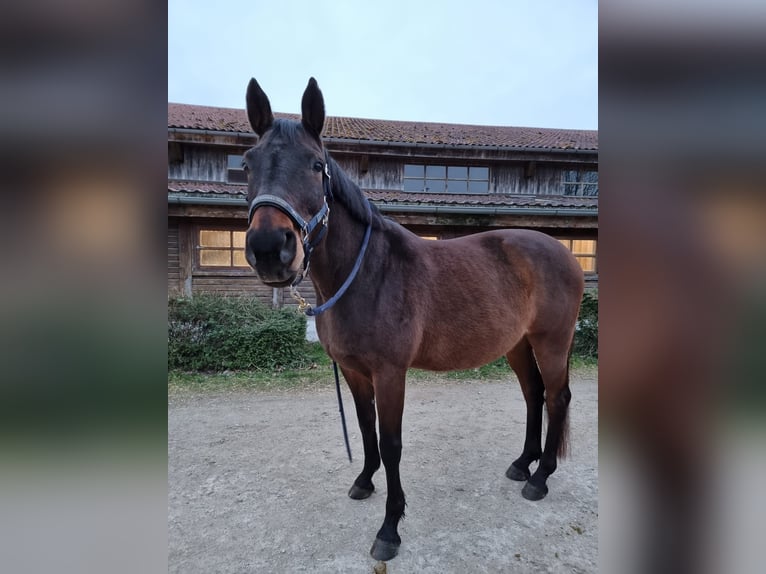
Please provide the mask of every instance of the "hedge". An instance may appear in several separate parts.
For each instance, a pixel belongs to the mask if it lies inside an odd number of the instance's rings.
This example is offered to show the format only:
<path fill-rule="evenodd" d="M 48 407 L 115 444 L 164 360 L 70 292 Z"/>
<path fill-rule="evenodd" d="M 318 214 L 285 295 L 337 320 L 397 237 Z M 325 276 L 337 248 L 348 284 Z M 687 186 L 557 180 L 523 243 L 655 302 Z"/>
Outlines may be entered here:
<path fill-rule="evenodd" d="M 575 333 L 573 354 L 583 357 L 598 358 L 598 294 L 597 290 L 591 290 L 584 293 Z"/>
<path fill-rule="evenodd" d="M 211 295 L 198 295 L 193 298 L 169 299 L 168 304 L 168 368 L 195 371 L 213 371 L 286 368 L 298 366 L 304 360 L 306 349 L 306 317 L 292 309 L 273 310 L 254 299 Z"/>

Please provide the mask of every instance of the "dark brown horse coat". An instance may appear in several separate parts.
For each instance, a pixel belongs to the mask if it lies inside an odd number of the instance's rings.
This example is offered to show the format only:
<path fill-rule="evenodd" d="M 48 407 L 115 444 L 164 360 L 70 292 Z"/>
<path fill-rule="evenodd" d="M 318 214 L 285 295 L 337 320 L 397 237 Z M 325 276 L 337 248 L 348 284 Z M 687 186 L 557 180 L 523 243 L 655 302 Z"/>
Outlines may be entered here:
<path fill-rule="evenodd" d="M 368 224 L 372 227 L 365 257 L 347 292 L 315 321 L 320 340 L 330 357 L 338 363 L 353 394 L 364 444 L 365 464 L 348 494 L 353 498 L 365 498 L 374 492 L 372 477 L 383 461 L 388 487 L 385 519 L 370 553 L 385 561 L 396 555 L 401 540 L 396 529 L 406 506 L 399 476 L 402 419 L 406 370 L 411 367 L 441 371 L 477 367 L 505 355 L 519 379 L 528 409 L 524 450 L 505 472 L 510 479 L 528 481 L 522 492 L 527 499 L 540 499 L 547 493 L 546 479 L 556 469 L 556 457 L 566 449 L 568 403 L 571 396 L 568 384 L 568 360 L 583 288 L 583 273 L 573 255 L 558 241 L 542 233 L 525 230 L 497 230 L 444 241 L 426 241 L 372 209 L 370 221 L 362 192 L 324 152 L 319 135 L 324 124 L 324 102 L 313 77 L 303 95 L 301 123 L 273 119 L 268 99 L 253 79 L 248 88 L 247 100 L 250 123 L 261 140 L 245 156 L 249 202 L 266 193 L 283 199 L 307 221 L 322 208 L 325 163 L 330 175 L 329 218 L 324 236 L 311 255 L 309 273 L 321 305 L 336 293 L 351 272 Z M 263 281 L 277 287 L 291 284 L 304 266 L 305 252 L 300 231 L 285 210 L 273 205 L 262 205 L 255 209 L 247 234 L 246 257 Z M 541 445 L 543 403 L 547 407 L 549 421 L 544 450 Z M 530 475 L 529 464 L 540 459 L 536 472 Z M 376 414 L 381 441 L 376 436 Z"/>

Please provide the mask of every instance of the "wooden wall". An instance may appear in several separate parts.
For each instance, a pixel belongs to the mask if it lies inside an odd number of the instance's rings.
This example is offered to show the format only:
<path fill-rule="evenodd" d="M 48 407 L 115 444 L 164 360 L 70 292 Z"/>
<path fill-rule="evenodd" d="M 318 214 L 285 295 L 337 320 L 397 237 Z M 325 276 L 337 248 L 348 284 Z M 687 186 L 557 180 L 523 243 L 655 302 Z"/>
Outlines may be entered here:
<path fill-rule="evenodd" d="M 506 164 L 493 166 L 491 170 L 490 193 L 514 195 L 562 195 L 562 171 L 572 167 L 555 166 L 536 163 L 532 168 L 527 164 Z M 597 169 L 596 165 L 586 169 Z"/>
<path fill-rule="evenodd" d="M 399 159 L 385 158 L 369 158 L 369 156 L 356 156 L 344 155 L 335 158 L 352 181 L 364 189 L 382 189 L 393 190 L 402 188 L 403 161 Z"/>
<path fill-rule="evenodd" d="M 180 275 L 179 255 L 178 244 L 178 223 L 168 223 L 167 249 L 168 267 L 168 295 L 179 295 Z"/>
<path fill-rule="evenodd" d="M 247 276 L 239 274 L 228 274 L 224 272 L 211 273 L 195 271 L 192 275 L 192 294 L 209 293 L 230 296 L 239 296 L 254 297 L 266 305 L 279 307 L 290 306 L 297 306 L 296 301 L 291 296 L 288 288 L 276 289 L 276 294 L 274 289 L 261 283 L 253 273 Z M 313 305 L 317 302 L 311 281 L 306 279 L 299 288 L 300 294 Z"/>
<path fill-rule="evenodd" d="M 499 163 L 483 162 L 490 167 L 489 194 L 523 195 L 561 195 L 563 190 L 562 173 L 563 169 L 572 169 L 572 166 L 522 162 L 506 162 Z M 401 158 L 379 157 L 363 155 L 337 154 L 335 158 L 350 178 L 363 189 L 402 190 L 403 167 L 405 163 L 420 164 L 422 160 Z M 597 165 L 587 166 L 583 169 L 597 169 Z M 467 161 L 460 165 L 469 165 L 471 161 Z"/>
<path fill-rule="evenodd" d="M 561 171 L 574 168 L 597 169 L 597 164 L 583 164 L 573 165 L 536 162 L 507 161 L 497 162 L 483 160 L 480 164 L 490 166 L 489 194 L 531 195 L 560 195 L 563 189 Z M 333 156 L 351 179 L 364 189 L 402 190 L 403 164 L 408 163 L 423 164 L 423 158 L 394 157 L 336 152 Z M 232 154 L 242 154 L 244 149 L 185 144 L 173 144 L 180 146 L 182 161 L 169 162 L 168 179 L 198 181 L 225 182 L 227 178 L 227 155 Z M 467 165 L 471 163 L 470 159 L 452 161 L 456 165 Z"/>
<path fill-rule="evenodd" d="M 226 182 L 227 158 L 229 153 L 242 153 L 240 152 L 229 152 L 225 148 L 196 145 L 181 145 L 180 161 L 170 161 L 168 168 L 168 179 L 178 180 L 220 182 Z"/>

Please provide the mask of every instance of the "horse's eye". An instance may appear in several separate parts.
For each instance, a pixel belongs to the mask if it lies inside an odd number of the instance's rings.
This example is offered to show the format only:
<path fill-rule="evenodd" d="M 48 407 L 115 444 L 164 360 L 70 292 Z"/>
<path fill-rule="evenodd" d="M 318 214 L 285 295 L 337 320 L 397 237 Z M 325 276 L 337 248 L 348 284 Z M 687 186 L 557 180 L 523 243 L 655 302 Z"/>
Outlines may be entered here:
<path fill-rule="evenodd" d="M 320 161 L 316 161 L 313 165 L 313 170 L 317 172 L 322 172 L 324 167 L 323 163 Z"/>
<path fill-rule="evenodd" d="M 249 168 L 245 161 L 243 160 L 241 164 L 242 169 L 246 172 L 249 171 Z"/>

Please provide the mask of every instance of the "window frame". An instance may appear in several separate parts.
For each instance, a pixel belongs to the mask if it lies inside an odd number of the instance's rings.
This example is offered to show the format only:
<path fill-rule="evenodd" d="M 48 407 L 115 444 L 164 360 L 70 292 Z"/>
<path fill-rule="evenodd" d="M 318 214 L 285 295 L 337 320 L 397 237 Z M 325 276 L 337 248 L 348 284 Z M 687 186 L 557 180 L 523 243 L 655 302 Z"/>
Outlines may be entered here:
<path fill-rule="evenodd" d="M 567 237 L 556 237 L 556 239 L 569 249 L 570 253 L 574 255 L 583 271 L 584 274 L 589 275 L 598 275 L 598 239 L 593 237 L 575 237 L 569 236 Z M 594 249 L 592 253 L 588 253 L 574 252 L 573 247 L 573 241 L 594 241 Z M 580 258 L 593 260 L 593 270 L 585 270 L 580 262 Z"/>
<path fill-rule="evenodd" d="M 424 164 L 404 163 L 402 170 L 402 191 L 409 193 L 453 194 L 476 195 L 489 194 L 491 177 L 490 167 L 485 165 Z M 443 188 L 433 190 L 427 188 L 427 182 L 443 182 Z M 471 183 L 487 184 L 481 191 L 471 191 Z M 462 189 L 450 189 L 450 182 L 461 182 L 466 186 Z M 418 189 L 407 189 L 407 182 L 422 182 Z M 465 177 L 452 176 L 451 170 L 465 170 Z M 421 175 L 407 175 L 408 168 L 415 168 L 421 171 Z M 486 171 L 486 177 L 473 175 L 478 170 Z M 435 173 L 442 169 L 444 174 Z"/>
<path fill-rule="evenodd" d="M 193 269 L 196 274 L 225 274 L 229 275 L 236 274 L 248 275 L 252 273 L 252 268 L 248 265 L 234 265 L 234 252 L 243 248 L 234 246 L 234 233 L 246 233 L 246 231 L 239 227 L 211 224 L 200 224 L 193 227 Z M 232 264 L 228 266 L 220 265 L 203 265 L 201 259 L 201 253 L 203 250 L 229 252 L 229 258 Z M 202 246 L 202 231 L 223 232 L 228 232 L 229 236 L 229 247 Z"/>
<path fill-rule="evenodd" d="M 230 184 L 239 185 L 247 185 L 247 175 L 242 167 L 242 163 L 244 154 L 237 154 L 227 153 L 226 178 L 226 182 Z M 236 158 L 235 164 L 240 167 L 232 167 L 232 158 Z"/>
<path fill-rule="evenodd" d="M 588 197 L 599 198 L 599 192 L 598 169 L 591 169 L 577 168 L 575 169 L 562 169 L 560 178 L 561 188 L 561 195 L 568 197 Z M 589 186 L 595 186 L 595 193 L 590 193 L 586 194 L 585 189 Z M 588 181 L 586 178 L 590 174 L 595 174 L 595 181 Z M 567 193 L 567 187 L 573 187 L 577 190 L 573 193 Z M 573 180 L 567 178 L 570 174 L 575 174 L 575 179 Z"/>

